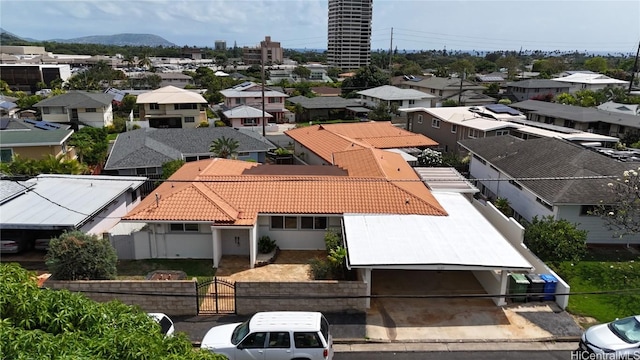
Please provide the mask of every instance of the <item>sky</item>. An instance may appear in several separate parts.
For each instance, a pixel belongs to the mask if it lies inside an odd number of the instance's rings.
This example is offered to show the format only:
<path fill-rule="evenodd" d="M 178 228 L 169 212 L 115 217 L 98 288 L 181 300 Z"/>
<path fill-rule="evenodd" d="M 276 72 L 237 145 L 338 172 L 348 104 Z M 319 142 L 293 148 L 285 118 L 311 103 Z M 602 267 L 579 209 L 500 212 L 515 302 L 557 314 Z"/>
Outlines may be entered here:
<path fill-rule="evenodd" d="M 640 40 L 640 0 L 566 0 L 544 1 L 512 0 L 493 1 L 481 0 L 373 0 L 372 49 L 425 50 L 437 49 L 458 50 L 503 50 L 590 51 L 635 54 Z M 216 40 L 225 40 L 228 46 L 257 46 L 267 35 L 287 49 L 327 49 L 328 0 L 0 0 L 0 27 L 18 36 L 38 40 L 67 39 L 84 36 L 128 33 L 151 34 L 157 35 L 179 46 L 213 47 Z"/>

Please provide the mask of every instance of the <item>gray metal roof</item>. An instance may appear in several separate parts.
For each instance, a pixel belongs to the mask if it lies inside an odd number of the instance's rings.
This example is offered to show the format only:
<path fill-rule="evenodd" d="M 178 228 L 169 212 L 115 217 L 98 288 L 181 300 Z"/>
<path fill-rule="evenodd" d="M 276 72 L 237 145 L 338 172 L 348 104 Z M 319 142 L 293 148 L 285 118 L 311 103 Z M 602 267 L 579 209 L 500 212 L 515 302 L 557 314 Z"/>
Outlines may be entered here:
<path fill-rule="evenodd" d="M 554 88 L 552 89 L 560 88 L 564 88 L 568 90 L 571 87 L 567 84 L 560 83 L 556 81 L 545 79 L 529 79 L 531 80 L 526 80 L 511 82 L 507 83 L 506 86 L 509 87 L 532 88 L 532 89 L 539 88 Z"/>
<path fill-rule="evenodd" d="M 640 128 L 640 117 L 621 113 L 614 113 L 592 108 L 588 108 L 534 100 L 528 100 L 508 105 L 511 107 L 523 110 L 528 113 L 535 113 L 541 115 L 581 122 L 602 122 L 619 125 Z"/>
<path fill-rule="evenodd" d="M 49 229 L 76 228 L 107 207 L 116 198 L 129 189 L 138 189 L 146 179 L 142 177 L 59 175 L 45 174 L 26 181 L 26 185 L 31 187 L 29 191 L 0 205 L 0 211 L 2 218 L 0 229 L 18 229 L 22 228 L 39 229 Z"/>
<path fill-rule="evenodd" d="M 105 166 L 106 170 L 153 167 L 159 167 L 166 162 L 183 158 L 183 155 L 208 154 L 212 141 L 218 138 L 224 137 L 234 139 L 239 142 L 238 152 L 266 152 L 274 147 L 269 141 L 256 134 L 250 135 L 243 131 L 228 127 L 207 127 L 205 128 L 162 129 L 150 128 L 143 128 L 119 134 L 113 146 Z"/>
<path fill-rule="evenodd" d="M 509 135 L 465 140 L 459 141 L 460 144 L 511 178 L 527 178 L 556 177 L 571 178 L 605 176 L 621 176 L 625 170 L 636 169 L 640 163 L 621 162 L 576 144 L 560 139 L 547 137 L 528 140 L 523 140 Z M 543 199 L 552 204 L 597 204 L 602 200 L 607 201 L 609 194 L 607 184 L 616 179 L 566 179 L 558 180 L 538 179 L 534 180 L 516 180 L 520 185 L 529 189 Z"/>
<path fill-rule="evenodd" d="M 12 147 L 39 146 L 48 145 L 60 145 L 72 135 L 74 131 L 70 129 L 68 130 L 61 129 L 57 130 L 45 130 L 33 129 L 35 130 L 13 131 L 2 131 L 0 134 L 1 140 L 0 147 Z"/>
<path fill-rule="evenodd" d="M 56 107 L 79 108 L 97 108 L 109 105 L 114 98 L 114 94 L 102 93 L 90 93 L 92 92 L 74 90 L 67 93 L 47 98 L 33 105 L 35 107 Z"/>
<path fill-rule="evenodd" d="M 347 99 L 340 97 L 316 97 L 310 98 L 303 96 L 296 96 L 296 97 L 287 98 L 287 102 L 290 102 L 294 104 L 300 104 L 303 108 L 308 109 L 334 109 L 350 107 L 362 105 L 355 99 Z"/>
<path fill-rule="evenodd" d="M 461 81 L 461 79 L 457 78 L 432 77 L 428 78 L 425 78 L 419 81 L 413 81 L 411 80 L 402 82 L 403 85 L 408 86 L 412 88 L 421 87 L 432 89 L 447 90 L 459 90 Z M 464 80 L 462 82 L 462 89 L 484 90 L 486 88 L 482 85 L 477 84 Z"/>

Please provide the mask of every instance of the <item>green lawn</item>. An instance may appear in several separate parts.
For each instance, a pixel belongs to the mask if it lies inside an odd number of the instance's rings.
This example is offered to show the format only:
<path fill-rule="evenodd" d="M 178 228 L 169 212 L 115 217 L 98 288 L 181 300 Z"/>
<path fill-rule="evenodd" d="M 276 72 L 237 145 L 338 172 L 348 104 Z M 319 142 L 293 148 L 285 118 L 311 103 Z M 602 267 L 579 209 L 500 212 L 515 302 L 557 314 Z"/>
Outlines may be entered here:
<path fill-rule="evenodd" d="M 576 294 L 570 296 L 567 310 L 576 315 L 592 317 L 601 322 L 606 322 L 627 316 L 640 314 L 640 255 L 621 247 L 592 248 L 586 258 L 578 263 L 562 262 L 553 268 L 571 287 L 571 293 L 580 293 L 601 292 L 623 290 L 635 290 L 622 293 L 610 294 Z"/>
<path fill-rule="evenodd" d="M 196 277 L 200 281 L 211 278 L 215 275 L 215 270 L 212 266 L 212 260 L 176 259 L 146 259 L 144 260 L 119 260 L 117 266 L 118 279 L 126 279 L 130 280 L 141 279 L 145 279 L 148 273 L 157 270 L 179 270 L 184 271 L 189 279 Z"/>

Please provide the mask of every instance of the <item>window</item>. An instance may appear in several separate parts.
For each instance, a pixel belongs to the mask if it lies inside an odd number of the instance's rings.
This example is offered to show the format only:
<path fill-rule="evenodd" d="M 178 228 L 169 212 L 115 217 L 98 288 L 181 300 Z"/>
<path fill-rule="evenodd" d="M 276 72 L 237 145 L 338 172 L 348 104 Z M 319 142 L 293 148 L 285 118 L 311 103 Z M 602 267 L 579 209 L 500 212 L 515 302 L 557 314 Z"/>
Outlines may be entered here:
<path fill-rule="evenodd" d="M 514 180 L 509 180 L 508 182 L 512 185 L 520 190 L 522 190 L 522 186 Z"/>
<path fill-rule="evenodd" d="M 241 120 L 241 124 L 244 126 L 257 126 L 258 124 L 258 119 L 256 118 L 242 118 Z"/>
<path fill-rule="evenodd" d="M 507 135 L 509 134 L 509 130 L 497 130 L 496 132 L 496 136 L 500 136 Z"/>
<path fill-rule="evenodd" d="M 269 97 L 268 99 L 268 103 L 281 103 L 281 99 L 276 97 Z"/>
<path fill-rule="evenodd" d="M 423 122 L 423 114 L 422 116 L 421 114 L 417 116 L 417 122 L 418 124 L 422 124 Z"/>
<path fill-rule="evenodd" d="M 198 108 L 198 104 L 192 103 L 182 103 L 180 104 L 174 104 L 174 110 L 197 110 Z"/>
<path fill-rule="evenodd" d="M 158 174 L 158 169 L 156 168 L 136 168 L 136 174 L 139 175 L 143 176 L 148 175 Z"/>
<path fill-rule="evenodd" d="M 451 127 L 451 133 L 457 133 L 457 124 L 452 124 Z"/>
<path fill-rule="evenodd" d="M 160 110 L 160 108 L 159 104 L 155 103 L 151 103 L 150 105 L 149 103 L 150 110 Z"/>
<path fill-rule="evenodd" d="M 94 113 L 96 112 L 96 108 L 86 108 L 85 111 L 87 113 Z"/>
<path fill-rule="evenodd" d="M 13 153 L 12 149 L 0 149 L 0 162 L 11 162 L 13 154 Z"/>
<path fill-rule="evenodd" d="M 236 97 L 235 102 L 236 105 L 241 104 L 243 103 L 243 99 L 239 98 L 237 98 Z"/>
<path fill-rule="evenodd" d="M 317 333 L 311 332 L 294 332 L 294 343 L 296 348 L 318 348 L 323 347 L 320 339 Z"/>
<path fill-rule="evenodd" d="M 409 99 L 408 104 L 411 105 L 415 104 L 415 100 L 410 100 Z"/>
<path fill-rule="evenodd" d="M 195 117 L 191 116 L 187 116 L 189 117 L 184 117 L 184 122 L 187 123 L 194 123 L 195 121 Z"/>
<path fill-rule="evenodd" d="M 302 216 L 300 219 L 300 228 L 303 229 L 327 230 L 327 217 L 320 217 Z"/>
<path fill-rule="evenodd" d="M 440 120 L 435 118 L 433 118 L 432 121 L 432 127 L 436 128 L 440 128 Z"/>
<path fill-rule="evenodd" d="M 294 216 L 271 216 L 271 229 L 298 229 L 298 217 Z"/>
<path fill-rule="evenodd" d="M 290 348 L 290 336 L 289 332 L 270 332 L 269 335 L 269 340 L 268 347 L 271 348 Z"/>
<path fill-rule="evenodd" d="M 199 230 L 199 226 L 198 224 L 188 223 L 173 223 L 171 224 L 170 225 L 170 231 L 175 232 L 198 232 Z"/>
<path fill-rule="evenodd" d="M 44 115 L 45 114 L 50 114 L 50 108 L 48 107 L 43 107 L 42 111 Z"/>
<path fill-rule="evenodd" d="M 478 138 L 480 133 L 479 130 L 475 129 L 469 129 L 469 133 L 468 137 L 471 138 Z"/>
<path fill-rule="evenodd" d="M 576 122 L 571 120 L 565 120 L 563 126 L 569 128 L 575 128 L 575 126 Z"/>
<path fill-rule="evenodd" d="M 263 348 L 265 347 L 266 335 L 268 333 L 262 332 L 257 332 L 259 333 L 254 333 L 247 336 L 242 342 L 242 346 L 245 348 Z"/>

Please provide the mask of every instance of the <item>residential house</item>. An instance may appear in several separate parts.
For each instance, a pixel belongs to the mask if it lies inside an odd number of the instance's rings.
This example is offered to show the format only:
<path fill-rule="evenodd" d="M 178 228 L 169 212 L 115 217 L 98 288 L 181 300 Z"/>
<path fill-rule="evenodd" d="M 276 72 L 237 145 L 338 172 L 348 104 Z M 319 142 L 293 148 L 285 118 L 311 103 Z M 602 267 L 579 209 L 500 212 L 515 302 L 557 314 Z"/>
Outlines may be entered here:
<path fill-rule="evenodd" d="M 419 154 L 423 148 L 436 147 L 438 143 L 423 135 L 413 133 L 397 127 L 389 122 L 361 122 L 357 123 L 348 123 L 315 125 L 288 130 L 284 133 L 294 141 L 294 153 L 308 164 L 313 165 L 332 165 L 336 163 L 335 153 L 352 149 L 382 149 L 387 150 L 398 149 L 401 156 L 406 160 L 415 161 L 414 155 Z"/>
<path fill-rule="evenodd" d="M 311 90 L 317 97 L 339 97 L 341 94 L 341 88 L 326 86 L 315 86 L 311 88 Z"/>
<path fill-rule="evenodd" d="M 542 124 L 527 120 L 525 116 L 517 110 L 501 104 L 491 104 L 485 106 L 467 107 L 414 108 L 403 110 L 407 115 L 407 129 L 412 132 L 422 134 L 439 143 L 439 148 L 442 152 L 462 155 L 467 152 L 459 146 L 458 142 L 465 139 L 490 137 L 506 135 L 510 134 L 523 139 L 530 139 L 542 137 L 558 137 L 579 143 L 607 145 L 612 146 L 620 140 L 616 137 L 607 136 L 546 124 Z"/>
<path fill-rule="evenodd" d="M 597 106 L 597 109 L 609 112 L 625 114 L 629 115 L 640 116 L 640 105 L 636 104 L 626 104 L 618 103 L 611 101 L 609 101 Z"/>
<path fill-rule="evenodd" d="M 67 159 L 76 159 L 75 149 L 69 145 L 69 140 L 74 131 L 58 124 L 32 120 L 23 120 L 2 118 L 0 121 L 0 135 L 2 140 L 0 143 L 0 162 L 10 162 L 14 156 L 19 156 L 24 159 L 33 159 L 38 160 L 46 158 L 48 156 L 63 156 Z M 25 122 L 31 122 L 36 125 L 26 124 Z M 41 128 L 35 128 L 37 124 Z"/>
<path fill-rule="evenodd" d="M 472 90 L 480 93 L 487 88 L 482 85 L 465 80 L 457 78 L 429 77 L 425 78 L 415 76 L 411 78 L 405 79 L 397 86 L 404 89 L 415 89 L 438 97 L 435 107 L 441 106 L 441 103 L 446 99 L 453 99 L 457 101 L 457 97 L 459 93 L 468 90 Z"/>
<path fill-rule="evenodd" d="M 105 127 L 113 124 L 113 113 L 112 102 L 114 98 L 113 94 L 103 93 L 97 93 L 75 90 L 66 93 L 49 97 L 33 105 L 34 107 L 39 108 L 43 120 L 48 122 L 70 124 L 76 130 L 83 126 L 87 126 L 99 128 Z"/>
<path fill-rule="evenodd" d="M 0 95 L 0 117 L 9 117 L 14 118 L 18 117 L 18 112 L 20 109 L 16 103 L 17 99 L 18 98 L 3 96 L 5 95 Z"/>
<path fill-rule="evenodd" d="M 525 141 L 511 136 L 471 139 L 460 140 L 460 144 L 471 153 L 470 176 L 484 195 L 491 199 L 502 198 L 507 199 L 516 219 L 531 222 L 535 216 L 541 217 L 550 216 L 557 220 L 563 219 L 577 225 L 578 229 L 588 231 L 587 242 L 594 244 L 613 244 L 640 243 L 640 234 L 621 238 L 608 228 L 601 218 L 590 214 L 594 207 L 611 202 L 611 194 L 607 184 L 613 181 L 627 170 L 638 168 L 639 163 L 629 163 L 621 162 L 581 146 L 562 139 L 548 137 Z"/>
<path fill-rule="evenodd" d="M 263 92 L 262 86 L 253 82 L 248 81 L 230 88 L 219 92 L 225 97 L 224 102 L 225 111 L 243 105 L 251 106 L 262 109 L 264 101 L 264 110 L 269 113 L 277 123 L 284 123 L 289 112 L 285 107 L 285 99 L 289 96 L 281 92 L 265 87 Z"/>
<path fill-rule="evenodd" d="M 165 87 L 138 95 L 136 103 L 139 107 L 140 120 L 149 120 L 149 126 L 155 128 L 195 128 L 202 122 L 207 122 L 206 108 L 207 102 L 202 95 L 197 92 L 183 89 L 173 86 L 165 86 Z"/>
<path fill-rule="evenodd" d="M 381 103 L 386 104 L 389 110 L 410 108 L 413 107 L 434 107 L 437 97 L 414 89 L 403 89 L 395 86 L 386 85 L 356 92 L 360 97 L 361 105 L 372 109 L 378 107 Z"/>
<path fill-rule="evenodd" d="M 199 128 L 168 129 L 144 128 L 134 130 L 119 134 L 111 148 L 103 173 L 122 176 L 144 176 L 156 180 L 162 177 L 162 164 L 175 160 L 182 160 L 189 162 L 215 157 L 210 150 L 213 140 L 223 137 L 238 141 L 235 158 L 259 163 L 266 162 L 266 153 L 276 147 L 267 140 L 258 134 L 246 131 L 225 127 L 204 127 Z M 145 196 L 153 187 L 146 186 L 144 190 Z"/>
<path fill-rule="evenodd" d="M 355 119 L 360 117 L 365 118 L 370 109 L 362 107 L 357 99 L 346 99 L 338 96 L 324 97 L 316 97 L 310 98 L 303 96 L 297 96 L 286 99 L 288 102 L 300 107 L 302 112 L 296 113 L 296 122 L 322 121 L 326 120 L 345 119 Z"/>
<path fill-rule="evenodd" d="M 525 80 L 506 83 L 506 95 L 511 96 L 518 101 L 528 100 L 534 98 L 539 98 L 538 100 L 543 100 L 539 97 L 550 96 L 554 99 L 558 94 L 569 92 L 570 88 L 568 84 L 546 79 L 533 79 L 529 80 Z"/>
<path fill-rule="evenodd" d="M 42 174 L 34 178 L 18 182 L 7 180 L 0 180 L 0 187 L 3 196 L 0 200 L 0 212 L 2 216 L 0 227 L 3 237 L 33 242 L 36 238 L 49 238 L 58 236 L 65 231 L 79 230 L 85 233 L 97 235 L 101 237 L 119 222 L 121 217 L 140 203 L 140 188 L 147 179 L 143 177 L 114 177 L 110 176 Z"/>
<path fill-rule="evenodd" d="M 553 81 L 559 82 L 570 86 L 569 93 L 574 93 L 581 90 L 590 90 L 595 91 L 603 89 L 607 87 L 628 88 L 629 82 L 612 78 L 605 75 L 594 73 L 575 73 L 570 75 L 551 79 Z"/>
<path fill-rule="evenodd" d="M 537 122 L 551 124 L 607 136 L 617 137 L 623 139 L 630 134 L 637 134 L 640 130 L 640 117 L 628 114 L 608 111 L 598 109 L 532 100 L 527 100 L 521 102 L 510 104 L 511 107 L 518 109 L 526 114 L 527 119 Z"/>
<path fill-rule="evenodd" d="M 184 89 L 188 85 L 193 85 L 193 78 L 180 72 L 163 72 L 161 73 L 157 73 L 154 75 L 158 75 L 162 79 L 161 83 L 161 87 L 173 86 Z"/>
<path fill-rule="evenodd" d="M 241 105 L 223 112 L 224 118 L 232 125 L 230 126 L 236 128 L 251 127 L 262 127 L 277 128 L 272 115 L 265 111 L 251 106 Z"/>
<path fill-rule="evenodd" d="M 453 100 L 457 103 L 466 106 L 482 106 L 490 104 L 495 104 L 498 100 L 495 98 L 478 91 L 474 90 L 465 90 L 458 94 L 445 99 L 443 100 Z"/>
<path fill-rule="evenodd" d="M 509 74 L 497 71 L 492 73 L 484 74 L 478 74 L 475 76 L 475 80 L 480 83 L 485 84 L 489 84 L 496 83 L 500 85 L 504 85 L 507 81 L 508 75 Z"/>

